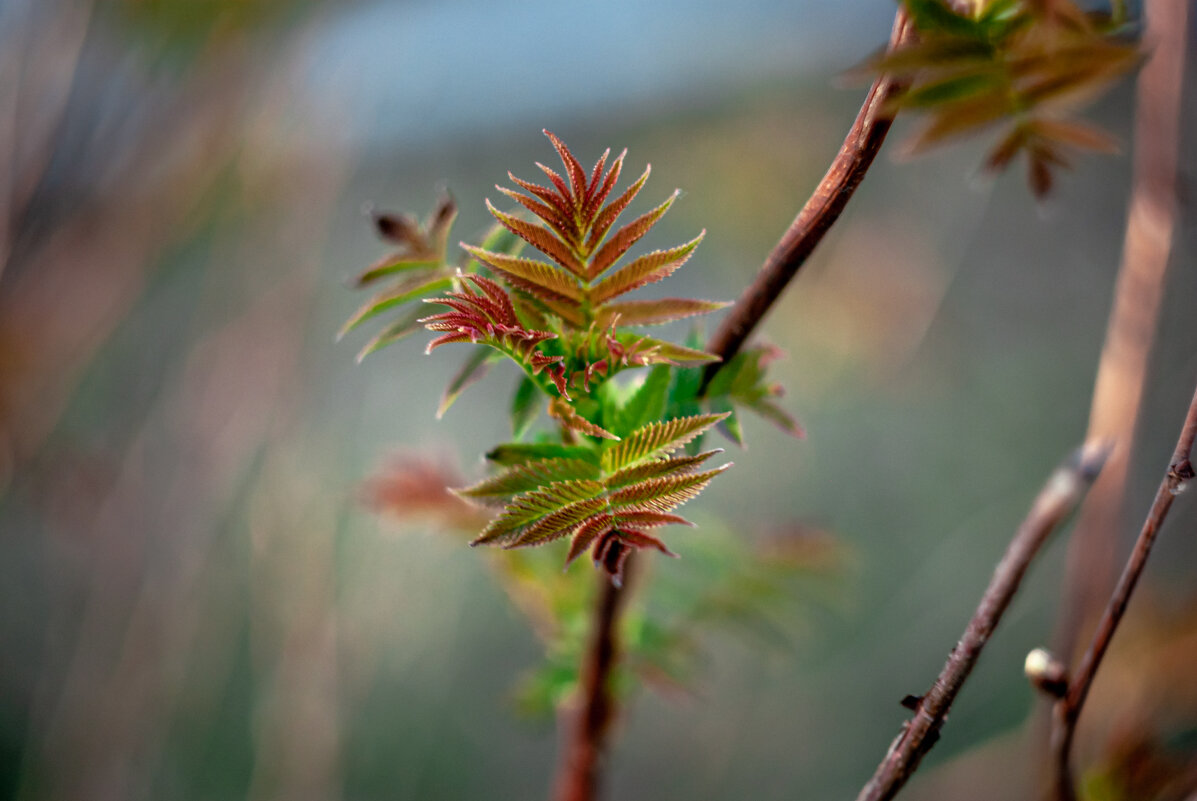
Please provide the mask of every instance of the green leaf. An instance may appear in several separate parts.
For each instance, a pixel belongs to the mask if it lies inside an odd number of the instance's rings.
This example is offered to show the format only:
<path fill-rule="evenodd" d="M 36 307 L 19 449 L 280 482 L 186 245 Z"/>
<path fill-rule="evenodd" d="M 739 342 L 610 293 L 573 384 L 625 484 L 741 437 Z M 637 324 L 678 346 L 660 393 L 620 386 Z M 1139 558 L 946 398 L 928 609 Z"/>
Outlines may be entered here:
<path fill-rule="evenodd" d="M 719 357 L 705 351 L 684 346 L 649 337 L 633 335 L 627 338 L 629 342 L 635 342 L 639 344 L 638 350 L 648 357 L 647 363 L 663 363 L 679 365 L 705 364 L 719 361 Z"/>
<path fill-rule="evenodd" d="M 598 452 L 591 447 L 580 445 L 566 445 L 558 443 L 508 443 L 496 447 L 485 455 L 488 460 L 501 465 L 517 465 L 539 460 L 552 458 L 581 459 L 597 465 L 599 461 Z"/>
<path fill-rule="evenodd" d="M 770 400 L 762 398 L 749 405 L 751 409 L 789 434 L 797 438 L 805 437 L 805 431 L 789 413 L 782 409 Z"/>
<path fill-rule="evenodd" d="M 471 486 L 453 491 L 458 496 L 477 500 L 504 499 L 557 482 L 579 479 L 597 479 L 600 471 L 593 462 L 576 459 L 547 459 L 514 466 L 500 472 Z"/>
<path fill-rule="evenodd" d="M 508 540 L 518 537 L 527 527 L 559 513 L 568 510 L 566 517 L 577 513 L 583 508 L 596 510 L 605 506 L 607 500 L 599 497 L 604 491 L 603 485 L 597 481 L 581 479 L 554 483 L 517 497 L 510 503 L 500 515 L 491 521 L 471 544 L 475 545 L 484 543 Z M 558 518 L 554 517 L 546 525 L 556 522 Z"/>
<path fill-rule="evenodd" d="M 422 328 L 419 321 L 424 311 L 420 306 L 410 310 L 402 317 L 389 325 L 367 343 L 357 355 L 356 359 L 359 363 L 367 356 L 414 333 Z"/>
<path fill-rule="evenodd" d="M 608 499 L 610 507 L 614 509 L 633 509 L 666 513 L 698 495 L 709 483 L 712 478 L 730 467 L 732 463 L 728 463 L 712 470 L 696 473 L 688 473 L 651 479 L 622 488 L 612 493 Z"/>
<path fill-rule="evenodd" d="M 717 425 L 718 430 L 740 447 L 745 447 L 741 425 L 739 419 L 731 402 L 721 398 L 711 401 L 711 411 L 726 413 L 728 416 Z"/>
<path fill-rule="evenodd" d="M 539 408 L 540 391 L 535 382 L 528 375 L 523 375 L 514 394 L 510 416 L 513 430 L 513 435 L 517 440 L 521 439 L 536 418 Z"/>
<path fill-rule="evenodd" d="M 943 0 L 903 0 L 920 33 L 941 33 L 967 37 L 983 37 L 985 32 L 984 27 L 969 17 L 958 14 Z"/>
<path fill-rule="evenodd" d="M 690 472 L 712 456 L 722 452 L 721 448 L 694 455 L 689 455 L 646 461 L 618 471 L 610 475 L 604 482 L 609 490 L 616 490 L 644 480 L 675 474 Z"/>
<path fill-rule="evenodd" d="M 597 513 L 607 508 L 608 500 L 604 497 L 592 497 L 578 500 L 548 514 L 524 528 L 507 544 L 509 548 L 543 544 L 568 535 L 572 530 Z"/>
<path fill-rule="evenodd" d="M 670 369 L 668 365 L 658 365 L 651 368 L 640 386 L 616 415 L 618 422 L 618 433 L 627 434 L 649 423 L 660 420 L 665 414 L 668 390 L 671 378 Z"/>
<path fill-rule="evenodd" d="M 450 289 L 452 285 L 452 277 L 442 276 L 430 279 L 426 276 L 415 276 L 391 289 L 376 295 L 356 311 L 338 333 L 337 338 L 340 339 L 363 322 L 387 310 L 433 293 Z"/>
<path fill-rule="evenodd" d="M 361 288 L 384 277 L 406 271 L 434 268 L 440 266 L 440 260 L 433 258 L 416 258 L 393 254 L 385 257 L 357 276 L 355 280 L 355 286 Z"/>
<path fill-rule="evenodd" d="M 448 410 L 467 387 L 481 379 L 489 368 L 489 364 L 497 359 L 497 355 L 490 349 L 483 347 L 478 347 L 463 363 L 444 391 L 441 401 L 436 414 L 436 419 L 441 419 Z"/>
<path fill-rule="evenodd" d="M 994 64 L 994 50 L 987 42 L 949 37 L 934 37 L 907 44 L 894 51 L 885 50 L 849 72 L 849 76 L 865 76 L 882 73 L 898 76 L 911 76 L 928 69 L 943 69 L 949 66 L 954 70 L 988 68 Z"/>
<path fill-rule="evenodd" d="M 959 102 L 986 93 L 1002 93 L 1006 91 L 1003 76 L 993 73 L 983 73 L 970 75 L 955 76 L 925 84 L 900 96 L 897 101 L 898 105 L 907 108 L 926 108 Z"/>
<path fill-rule="evenodd" d="M 609 473 L 673 451 L 681 447 L 726 417 L 726 414 L 709 414 L 651 423 L 635 431 L 619 443 L 603 451 L 601 463 L 604 470 Z"/>

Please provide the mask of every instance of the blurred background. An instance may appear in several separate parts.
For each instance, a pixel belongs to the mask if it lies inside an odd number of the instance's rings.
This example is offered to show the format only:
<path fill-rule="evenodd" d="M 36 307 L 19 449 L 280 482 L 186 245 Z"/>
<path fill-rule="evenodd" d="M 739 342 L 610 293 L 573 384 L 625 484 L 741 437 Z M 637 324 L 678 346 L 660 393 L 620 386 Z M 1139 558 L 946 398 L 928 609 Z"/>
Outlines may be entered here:
<path fill-rule="evenodd" d="M 670 293 L 734 300 L 819 179 L 854 116 L 864 89 L 836 79 L 884 43 L 895 7 L 885 0 L 609 3 L 244 0 L 0 0 L 0 799 L 524 799 L 544 796 L 557 752 L 553 726 L 515 715 L 512 686 L 541 656 L 533 631 L 503 598 L 480 554 L 428 527 L 400 530 L 361 503 L 361 485 L 396 453 L 421 454 L 470 477 L 482 474 L 477 454 L 507 436 L 506 402 L 517 376 L 497 370 L 437 423 L 433 412 L 457 359 L 423 357 L 421 335 L 356 364 L 363 335 L 334 344 L 338 326 L 364 299 L 346 279 L 384 253 L 366 210 L 428 211 L 442 187 L 461 205 L 455 236 L 472 238 L 489 223 L 482 201 L 509 170 L 529 178 L 554 156 L 541 128 L 557 132 L 586 163 L 607 147 L 629 148 L 629 170 L 654 165 L 639 211 L 681 186 L 685 194 L 646 243 L 652 248 L 709 233 Z M 1124 228 L 1130 171 L 1126 155 L 1083 159 L 1046 204 L 1034 203 L 1018 171 L 991 181 L 978 175 L 985 140 L 903 164 L 883 154 L 843 218 L 763 328 L 790 355 L 776 370 L 809 437 L 793 442 L 751 417 L 737 465 L 687 510 L 698 521 L 721 519 L 748 538 L 773 527 L 812 527 L 835 537 L 837 567 L 785 607 L 787 645 L 770 649 L 733 637 L 711 639 L 697 683 L 681 694 L 637 693 L 622 722 L 607 787 L 611 799 L 853 798 L 906 717 L 900 698 L 925 691 L 963 628 L 1006 542 L 1051 468 L 1082 439 Z M 1093 698 L 1080 754 L 1087 765 L 1146 741 L 1154 759 L 1190 759 L 1197 750 L 1197 507 L 1178 503 Z M 1027 650 L 1050 642 L 1064 575 L 1062 537 L 1044 553 L 953 712 L 942 742 L 906 793 L 911 799 L 1019 797 L 1036 773 L 1036 702 L 1020 671 Z M 1169 456 L 1197 373 L 1197 217 L 1184 205 L 1130 473 L 1124 545 L 1133 537 Z M 1126 143 L 1131 132 L 1133 81 L 1100 99 L 1090 114 Z M 653 570 L 683 575 L 696 529 L 670 539 L 681 558 Z M 1186 147 L 1182 175 L 1197 171 L 1197 148 Z M 1197 102 L 1187 103 L 1185 133 L 1197 126 Z"/>

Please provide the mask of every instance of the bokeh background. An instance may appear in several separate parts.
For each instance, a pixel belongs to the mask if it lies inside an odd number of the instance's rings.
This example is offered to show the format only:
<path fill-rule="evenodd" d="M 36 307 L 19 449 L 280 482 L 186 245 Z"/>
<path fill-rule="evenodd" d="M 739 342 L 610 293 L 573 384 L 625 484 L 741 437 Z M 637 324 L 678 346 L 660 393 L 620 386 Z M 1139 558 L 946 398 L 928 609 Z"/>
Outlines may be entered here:
<path fill-rule="evenodd" d="M 428 210 L 443 186 L 460 202 L 459 237 L 480 233 L 493 184 L 554 156 L 541 128 L 559 133 L 583 160 L 627 146 L 631 168 L 654 165 L 643 206 L 680 186 L 685 192 L 647 244 L 661 247 L 709 229 L 704 244 L 670 289 L 679 294 L 734 299 L 823 173 L 864 91 L 837 78 L 885 41 L 894 5 L 882 0 L 610 3 L 355 0 L 3 0 L 0 4 L 0 712 L 0 797 L 18 799 L 524 799 L 544 796 L 557 752 L 553 725 L 516 716 L 511 687 L 540 657 L 539 644 L 476 552 L 428 527 L 402 530 L 362 505 L 360 485 L 397 453 L 419 453 L 468 475 L 481 474 L 477 454 L 506 435 L 506 399 L 517 377 L 497 370 L 437 423 L 433 411 L 457 360 L 425 357 L 412 340 L 355 364 L 363 338 L 334 343 L 334 332 L 361 300 L 345 279 L 381 255 L 366 209 Z M 777 370 L 809 438 L 798 443 L 749 418 L 747 453 L 687 511 L 754 536 L 773 527 L 808 527 L 836 538 L 835 564 L 785 606 L 786 645 L 767 649 L 751 638 L 710 637 L 697 682 L 683 693 L 636 693 L 621 725 L 607 789 L 617 799 L 852 798 L 906 718 L 898 700 L 928 688 L 1040 483 L 1082 437 L 1121 245 L 1130 173 L 1127 156 L 1083 159 L 1046 204 L 1035 204 L 1019 175 L 979 176 L 982 141 L 904 163 L 883 155 L 846 214 L 763 328 L 790 355 Z M 1097 683 L 1085 759 L 1101 759 L 1111 731 L 1146 727 L 1191 756 L 1197 705 L 1197 512 L 1188 498 L 1175 509 L 1108 671 Z M 909 797 L 1015 798 L 1036 772 L 1035 701 L 1020 672 L 1026 650 L 1050 641 L 1064 574 L 1062 538 L 1037 563 Z M 1186 194 L 1131 472 L 1126 541 L 1155 489 L 1197 374 L 1197 224 Z M 1101 98 L 1090 113 L 1126 142 L 1131 130 L 1133 82 Z M 1183 176 L 1197 171 L 1196 102 L 1186 103 Z M 687 571 L 687 541 L 703 528 L 672 537 L 682 559 L 653 566 L 659 573 Z"/>

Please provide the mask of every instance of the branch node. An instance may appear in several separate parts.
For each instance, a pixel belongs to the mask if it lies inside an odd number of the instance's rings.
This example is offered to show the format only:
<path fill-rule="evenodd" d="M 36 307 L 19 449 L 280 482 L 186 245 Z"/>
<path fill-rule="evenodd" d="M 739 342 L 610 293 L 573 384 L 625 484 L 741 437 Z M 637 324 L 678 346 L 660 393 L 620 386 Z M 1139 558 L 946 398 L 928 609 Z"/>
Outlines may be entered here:
<path fill-rule="evenodd" d="M 1054 698 L 1064 698 L 1067 694 L 1069 685 L 1067 670 L 1063 663 L 1046 649 L 1037 648 L 1028 653 L 1024 666 L 1024 672 L 1031 684 L 1040 691 Z"/>

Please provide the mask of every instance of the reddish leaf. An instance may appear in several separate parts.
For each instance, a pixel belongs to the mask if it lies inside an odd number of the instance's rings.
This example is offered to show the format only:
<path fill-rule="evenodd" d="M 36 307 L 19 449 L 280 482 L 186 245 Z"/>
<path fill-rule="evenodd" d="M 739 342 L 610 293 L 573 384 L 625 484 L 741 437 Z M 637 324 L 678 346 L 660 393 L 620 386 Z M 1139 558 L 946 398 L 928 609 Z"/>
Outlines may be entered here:
<path fill-rule="evenodd" d="M 665 250 L 659 250 L 639 257 L 605 278 L 589 290 L 589 296 L 593 304 L 602 304 L 609 300 L 645 285 L 659 281 L 670 275 L 686 262 L 705 235 L 705 230 L 694 239 L 682 245 Z M 591 267 L 592 277 L 602 270 L 595 271 L 597 256 Z M 612 244 L 618 240 L 612 240 Z"/>
<path fill-rule="evenodd" d="M 598 319 L 601 326 L 609 325 L 617 316 L 619 325 L 639 325 L 643 326 L 664 324 L 688 317 L 712 312 L 727 307 L 731 303 L 678 298 L 667 298 L 656 300 L 635 300 L 604 304 Z"/>
<path fill-rule="evenodd" d="M 542 220 L 561 236 L 563 240 L 570 241 L 577 238 L 572 224 L 566 222 L 555 209 L 533 198 L 497 184 L 496 189 L 525 207 Z"/>
<path fill-rule="evenodd" d="M 631 185 L 617 198 L 600 211 L 595 218 L 586 242 L 586 252 L 591 252 L 602 240 L 611 226 L 647 181 L 651 171 L 651 165 L 646 165 L 645 171 L 637 181 Z M 611 170 L 615 172 L 622 160 L 622 155 Z"/>
<path fill-rule="evenodd" d="M 508 176 L 511 181 L 543 201 L 549 206 L 556 210 L 561 220 L 572 223 L 573 217 L 573 211 L 568 202 L 551 189 L 519 178 L 509 171 Z"/>
<path fill-rule="evenodd" d="M 600 184 L 589 192 L 582 214 L 582 219 L 589 222 L 593 221 L 600 208 L 614 187 L 621 173 L 623 162 L 628 152 L 625 148 L 615 160 Z"/>
<path fill-rule="evenodd" d="M 574 280 L 567 274 L 548 264 L 531 259 L 514 257 L 483 250 L 461 242 L 462 247 L 477 259 L 501 274 L 532 294 L 544 298 L 580 301 L 582 297 L 580 289 Z"/>
<path fill-rule="evenodd" d="M 556 419 L 568 429 L 592 436 L 610 440 L 619 441 L 619 437 L 606 430 L 583 417 L 563 398 L 555 398 L 548 404 L 548 412 L 550 416 Z"/>
<path fill-rule="evenodd" d="M 488 199 L 486 205 L 491 214 L 497 218 L 505 227 L 554 260 L 564 268 L 576 275 L 585 276 L 586 268 L 573 253 L 569 247 L 547 229 L 501 212 L 492 205 Z"/>
<path fill-rule="evenodd" d="M 587 183 L 584 170 L 581 165 L 560 139 L 546 129 L 542 132 L 548 137 L 557 151 L 566 169 L 569 179 L 571 191 L 576 207 L 580 208 L 587 192 Z"/>
<path fill-rule="evenodd" d="M 641 239 L 668 210 L 679 195 L 681 190 L 675 190 L 673 194 L 661 205 L 624 226 L 605 244 L 601 247 L 591 260 L 588 277 L 594 280 L 611 266 L 634 244 Z M 700 242 L 706 231 L 697 238 Z"/>

